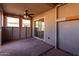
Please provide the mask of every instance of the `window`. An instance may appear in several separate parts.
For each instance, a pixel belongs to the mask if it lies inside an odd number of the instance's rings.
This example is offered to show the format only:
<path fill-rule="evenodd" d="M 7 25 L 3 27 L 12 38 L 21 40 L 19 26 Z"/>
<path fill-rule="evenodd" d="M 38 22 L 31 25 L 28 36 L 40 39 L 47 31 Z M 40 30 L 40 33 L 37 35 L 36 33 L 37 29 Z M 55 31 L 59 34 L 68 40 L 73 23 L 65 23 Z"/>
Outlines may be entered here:
<path fill-rule="evenodd" d="M 7 26 L 10 27 L 19 27 L 19 18 L 7 17 Z"/>
<path fill-rule="evenodd" d="M 22 21 L 22 27 L 30 27 L 30 20 L 24 19 Z"/>

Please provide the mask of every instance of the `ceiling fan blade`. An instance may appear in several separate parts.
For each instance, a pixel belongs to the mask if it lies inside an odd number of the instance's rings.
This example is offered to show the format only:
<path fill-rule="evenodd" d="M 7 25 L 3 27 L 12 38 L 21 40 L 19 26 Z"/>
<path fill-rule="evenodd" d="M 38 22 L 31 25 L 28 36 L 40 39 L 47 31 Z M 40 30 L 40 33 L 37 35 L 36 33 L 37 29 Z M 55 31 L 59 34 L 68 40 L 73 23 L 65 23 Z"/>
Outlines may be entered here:
<path fill-rule="evenodd" d="M 25 9 L 24 14 L 28 14 L 28 10 L 26 10 Z"/>
<path fill-rule="evenodd" d="M 27 18 L 27 16 L 29 17 L 33 17 L 31 16 L 35 14 L 29 13 L 28 14 L 28 10 L 25 10 L 24 13 L 24 17 Z"/>
<path fill-rule="evenodd" d="M 31 15 L 35 15 L 33 14 L 28 14 Z"/>

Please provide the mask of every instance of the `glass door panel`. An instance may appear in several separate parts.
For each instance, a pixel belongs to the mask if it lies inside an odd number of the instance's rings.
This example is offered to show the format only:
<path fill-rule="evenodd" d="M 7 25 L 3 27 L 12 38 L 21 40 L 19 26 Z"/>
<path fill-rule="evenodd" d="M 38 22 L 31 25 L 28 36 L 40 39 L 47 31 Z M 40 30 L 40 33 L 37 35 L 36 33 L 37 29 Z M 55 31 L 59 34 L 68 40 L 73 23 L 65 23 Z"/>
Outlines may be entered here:
<path fill-rule="evenodd" d="M 44 39 L 44 32 L 45 26 L 44 19 L 40 19 L 42 20 L 38 20 L 34 22 L 34 35 L 39 38 Z"/>

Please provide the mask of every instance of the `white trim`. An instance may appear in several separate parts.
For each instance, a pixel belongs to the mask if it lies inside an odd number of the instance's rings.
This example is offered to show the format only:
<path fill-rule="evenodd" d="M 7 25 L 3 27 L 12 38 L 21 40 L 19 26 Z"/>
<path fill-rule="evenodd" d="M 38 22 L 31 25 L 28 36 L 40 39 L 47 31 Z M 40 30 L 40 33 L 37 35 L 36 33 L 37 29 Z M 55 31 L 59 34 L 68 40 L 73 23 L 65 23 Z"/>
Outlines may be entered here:
<path fill-rule="evenodd" d="M 35 39 L 36 37 L 36 39 L 44 41 L 45 40 L 38 37 L 34 36 Z"/>
<path fill-rule="evenodd" d="M 68 20 L 65 18 L 59 18 L 61 19 L 57 19 L 56 22 Z"/>
<path fill-rule="evenodd" d="M 57 30 L 56 32 L 57 28 L 57 21 L 56 23 L 57 17 L 57 6 L 55 9 L 55 48 L 57 48 Z"/>
<path fill-rule="evenodd" d="M 55 22 L 56 23 L 55 26 L 55 48 L 57 48 L 57 43 L 58 45 L 57 40 L 57 30 L 56 32 L 57 28 L 57 22 L 64 21 L 67 19 L 65 18 L 59 18 L 61 19 L 56 19 Z"/>

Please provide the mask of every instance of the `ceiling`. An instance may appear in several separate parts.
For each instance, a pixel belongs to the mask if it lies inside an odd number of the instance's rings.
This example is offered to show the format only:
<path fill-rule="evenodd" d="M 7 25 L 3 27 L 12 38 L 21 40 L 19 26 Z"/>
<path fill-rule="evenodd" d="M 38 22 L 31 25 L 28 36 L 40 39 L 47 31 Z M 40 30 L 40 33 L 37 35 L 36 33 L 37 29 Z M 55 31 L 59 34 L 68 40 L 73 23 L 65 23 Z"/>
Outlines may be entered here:
<path fill-rule="evenodd" d="M 46 11 L 53 8 L 58 4 L 54 3 L 48 3 L 50 4 L 46 3 L 3 3 L 2 5 L 5 13 L 8 13 L 18 15 L 23 15 L 25 10 L 29 10 L 28 13 L 33 13 L 34 15 L 33 16 L 37 15 Z"/>

